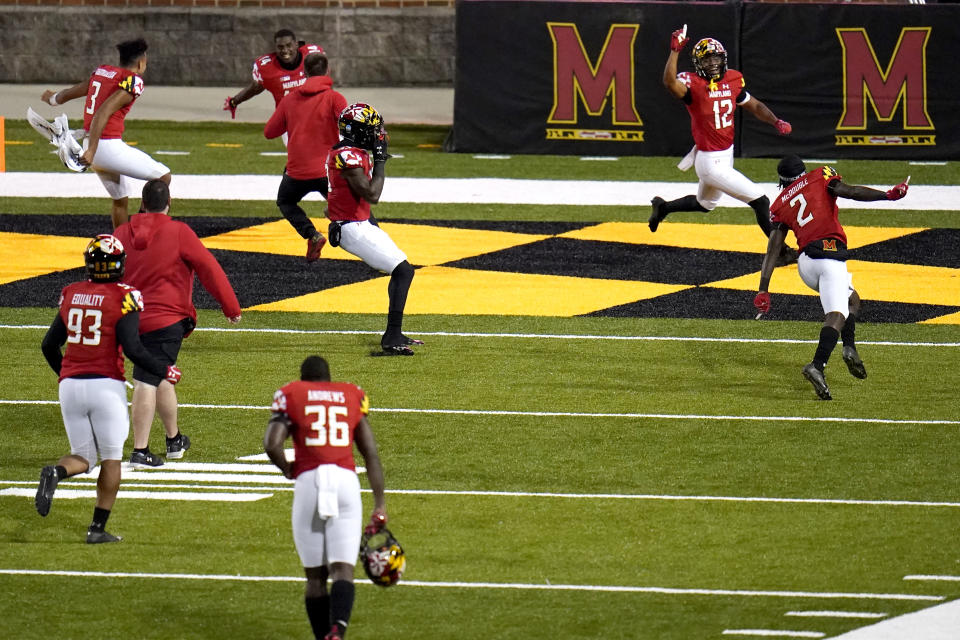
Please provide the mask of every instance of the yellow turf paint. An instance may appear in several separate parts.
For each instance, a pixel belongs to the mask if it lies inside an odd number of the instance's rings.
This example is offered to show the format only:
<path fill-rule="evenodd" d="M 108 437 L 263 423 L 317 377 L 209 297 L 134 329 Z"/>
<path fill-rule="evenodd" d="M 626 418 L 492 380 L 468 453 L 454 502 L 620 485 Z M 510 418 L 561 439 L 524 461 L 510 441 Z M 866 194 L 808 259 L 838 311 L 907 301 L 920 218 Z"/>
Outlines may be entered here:
<path fill-rule="evenodd" d="M 206 143 L 205 146 L 213 148 L 228 148 L 232 149 L 237 148 L 241 148 L 245 145 L 237 143 Z"/>
<path fill-rule="evenodd" d="M 775 294 L 808 295 L 817 297 L 818 293 L 808 288 L 799 277 L 796 264 L 775 268 L 770 284 L 770 293 Z M 702 285 L 706 287 L 752 291 L 757 291 L 760 279 L 760 261 L 758 259 L 758 272 L 724 280 L 712 282 Z"/>
<path fill-rule="evenodd" d="M 656 233 L 650 232 L 647 221 L 630 223 L 618 222 L 604 223 L 565 233 L 560 236 L 577 239 L 677 247 L 710 250 L 740 251 L 764 254 L 766 250 L 766 241 L 760 229 L 754 225 L 708 224 L 662 222 Z"/>
<path fill-rule="evenodd" d="M 15 260 L 4 261 L 0 266 L 0 285 L 16 281 L 83 266 L 83 252 L 90 238 L 51 236 L 5 232 L 0 232 L 0 248 L 6 256 L 16 256 Z M 55 304 L 57 292 L 51 291 L 51 305 Z"/>
<path fill-rule="evenodd" d="M 269 253 L 278 255 L 305 256 L 306 250 L 306 241 L 302 239 L 285 219 L 256 226 L 239 229 L 214 236 L 203 238 L 202 242 L 207 248 L 237 251 Z M 357 260 L 359 259 L 339 248 L 334 248 L 327 244 L 322 249 L 321 259 Z M 311 218 L 318 230 L 326 231 L 325 219 Z"/>
<path fill-rule="evenodd" d="M 926 230 L 926 228 L 911 228 L 859 227 L 845 226 L 844 229 L 847 237 L 849 250 L 920 232 Z"/>
<path fill-rule="evenodd" d="M 960 325 L 960 312 L 950 314 L 941 316 L 922 321 L 919 324 L 941 324 Z"/>
<path fill-rule="evenodd" d="M 892 302 L 960 306 L 960 269 L 940 267 L 868 262 L 852 260 L 848 262 L 848 269 L 853 275 L 853 285 L 863 300 L 876 300 Z"/>
<path fill-rule="evenodd" d="M 435 265 L 494 252 L 547 239 L 550 235 L 538 235 L 496 231 L 476 230 L 413 224 L 381 223 L 381 227 L 408 256 L 410 263 L 417 265 Z"/>
<path fill-rule="evenodd" d="M 471 270 L 435 266 L 418 269 L 409 293 L 406 314 L 507 315 L 523 315 L 568 317 L 687 289 L 689 285 L 671 285 L 643 282 L 603 280 L 585 278 Z M 387 277 L 348 285 L 250 308 L 253 310 L 361 313 L 387 313 Z"/>

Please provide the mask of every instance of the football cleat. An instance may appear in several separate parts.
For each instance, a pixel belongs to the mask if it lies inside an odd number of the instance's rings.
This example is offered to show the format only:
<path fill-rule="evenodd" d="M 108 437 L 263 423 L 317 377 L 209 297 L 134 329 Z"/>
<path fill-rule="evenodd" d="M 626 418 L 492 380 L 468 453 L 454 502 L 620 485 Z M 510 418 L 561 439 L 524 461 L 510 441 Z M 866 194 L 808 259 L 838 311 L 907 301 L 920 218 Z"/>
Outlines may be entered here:
<path fill-rule="evenodd" d="M 91 528 L 87 531 L 86 540 L 86 544 L 97 544 L 118 542 L 122 541 L 122 537 L 113 535 L 103 530 L 95 530 Z"/>
<path fill-rule="evenodd" d="M 812 385 L 818 397 L 822 400 L 833 400 L 825 379 L 824 373 L 817 368 L 812 362 L 803 367 L 802 372 L 804 376 Z"/>
<path fill-rule="evenodd" d="M 389 530 L 381 527 L 377 532 L 370 534 L 364 533 L 361 543 L 360 556 L 364 570 L 370 580 L 377 586 L 386 587 L 395 585 L 400 579 L 405 569 L 405 555 L 401 546 Z"/>
<path fill-rule="evenodd" d="M 43 118 L 32 109 L 28 107 L 27 114 L 27 120 L 31 127 L 52 144 L 58 147 L 58 143 L 54 141 L 62 132 L 57 122 L 52 123 Z"/>
<path fill-rule="evenodd" d="M 323 235 L 318 233 L 314 238 L 308 239 L 306 257 L 307 262 L 313 262 L 319 259 L 321 252 L 327 241 Z"/>
<path fill-rule="evenodd" d="M 854 346 L 843 346 L 842 351 L 842 358 L 847 366 L 850 374 L 859 379 L 864 379 L 868 376 L 863 362 Z"/>
<path fill-rule="evenodd" d="M 31 127 L 57 148 L 57 155 L 67 168 L 75 172 L 85 172 L 88 167 L 79 160 L 83 152 L 81 146 L 74 137 L 75 133 L 86 134 L 82 131 L 75 132 L 69 129 L 69 124 L 66 114 L 59 115 L 51 123 L 40 116 L 29 107 L 27 113 L 27 120 Z"/>
<path fill-rule="evenodd" d="M 411 338 L 405 335 L 402 335 L 402 340 L 404 345 L 408 346 L 417 345 L 425 345 L 424 341 L 417 339 Z"/>
<path fill-rule="evenodd" d="M 648 220 L 648 225 L 651 231 L 652 232 L 656 232 L 659 225 L 666 216 L 667 214 L 661 212 L 661 208 L 665 201 L 662 197 L 656 196 L 651 200 L 652 208 L 652 212 Z"/>
<path fill-rule="evenodd" d="M 405 344 L 398 344 L 394 345 L 381 345 L 381 353 L 374 352 L 374 355 L 391 356 L 412 356 L 416 354 L 410 347 Z"/>
<path fill-rule="evenodd" d="M 54 466 L 45 466 L 41 471 L 39 483 L 35 499 L 35 505 L 38 512 L 43 517 L 47 516 L 50 510 L 53 496 L 58 484 L 59 479 Z"/>

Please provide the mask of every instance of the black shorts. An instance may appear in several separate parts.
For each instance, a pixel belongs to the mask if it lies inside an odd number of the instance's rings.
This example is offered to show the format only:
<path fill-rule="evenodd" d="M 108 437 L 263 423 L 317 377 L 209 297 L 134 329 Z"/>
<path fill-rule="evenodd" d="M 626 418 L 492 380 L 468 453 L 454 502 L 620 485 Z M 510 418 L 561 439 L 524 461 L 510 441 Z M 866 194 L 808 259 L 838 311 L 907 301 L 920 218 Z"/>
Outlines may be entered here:
<path fill-rule="evenodd" d="M 172 325 L 139 335 L 140 339 L 146 350 L 158 360 L 162 365 L 174 365 L 176 361 L 183 339 L 194 327 L 194 323 L 191 318 L 186 318 Z M 157 386 L 164 378 L 155 375 L 135 365 L 133 371 L 134 380 Z"/>

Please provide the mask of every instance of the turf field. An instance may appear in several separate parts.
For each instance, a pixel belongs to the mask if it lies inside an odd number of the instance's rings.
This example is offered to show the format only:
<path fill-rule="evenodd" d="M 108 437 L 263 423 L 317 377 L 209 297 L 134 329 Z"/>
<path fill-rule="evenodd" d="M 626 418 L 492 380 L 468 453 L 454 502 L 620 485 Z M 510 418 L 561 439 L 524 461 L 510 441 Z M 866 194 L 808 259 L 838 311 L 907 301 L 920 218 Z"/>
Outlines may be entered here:
<path fill-rule="evenodd" d="M 707 216 L 673 215 L 653 237 L 641 236 L 649 207 L 389 204 L 374 209 L 418 268 L 404 330 L 427 341 L 414 358 L 370 358 L 382 332 L 385 282 L 331 251 L 312 272 L 299 255 L 302 244 L 267 201 L 184 200 L 175 204 L 224 263 L 246 309 L 239 329 L 208 308 L 182 352 L 181 427 L 195 443 L 184 459 L 155 471 L 127 473 L 109 528 L 126 539 L 120 544 L 89 548 L 81 542 L 92 510 L 92 477 L 63 482 L 47 519 L 39 518 L 32 505 L 38 471 L 67 447 L 56 401 L 56 383 L 38 349 L 61 284 L 79 275 L 72 245 L 104 224 L 107 200 L 4 197 L 0 199 L 0 244 L 9 258 L 0 272 L 0 415 L 7 426 L 0 468 L 0 638 L 307 638 L 301 572 L 289 531 L 290 486 L 258 457 L 271 392 L 294 376 L 305 354 L 325 354 L 336 376 L 366 388 L 386 473 L 391 527 L 406 549 L 409 567 L 401 586 L 383 591 L 359 579 L 350 638 L 608 638 L 833 637 L 905 614 L 943 608 L 960 596 L 960 480 L 958 474 L 960 340 L 956 238 L 960 215 L 952 211 L 842 211 L 845 224 L 862 229 L 855 281 L 873 315 L 857 326 L 869 378 L 852 379 L 837 356 L 826 371 L 835 401 L 819 402 L 799 369 L 811 356 L 818 329 L 816 300 L 798 287 L 795 270 L 779 270 L 781 319 L 749 320 L 761 248 L 735 246 L 740 230 L 755 234 L 749 209 L 723 209 Z M 669 158 L 627 158 L 598 162 L 550 157 L 491 159 L 440 153 L 444 130 L 407 126 L 392 131 L 390 175 L 406 177 L 644 180 L 688 180 Z M 190 152 L 162 157 L 175 174 L 278 174 L 284 160 L 254 126 L 136 122 L 127 135 L 148 151 Z M 895 184 L 911 173 L 911 185 L 958 185 L 957 167 L 850 161 L 835 166 L 854 183 Z M 7 144 L 8 171 L 61 171 L 48 146 Z M 736 164 L 754 179 L 767 181 L 776 163 L 769 159 L 745 159 Z M 7 142 L 40 140 L 24 123 L 7 122 Z M 157 424 L 152 446 L 163 446 Z M 677 290 L 648 296 L 657 286 Z"/>

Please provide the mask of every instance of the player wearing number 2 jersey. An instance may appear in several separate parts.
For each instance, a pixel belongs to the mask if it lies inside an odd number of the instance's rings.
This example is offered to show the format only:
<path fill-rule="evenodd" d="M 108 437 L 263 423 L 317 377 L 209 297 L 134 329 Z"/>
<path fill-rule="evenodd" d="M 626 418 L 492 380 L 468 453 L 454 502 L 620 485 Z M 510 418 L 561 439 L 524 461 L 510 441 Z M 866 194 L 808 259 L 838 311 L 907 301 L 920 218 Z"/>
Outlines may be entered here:
<path fill-rule="evenodd" d="M 169 184 L 171 179 L 170 169 L 147 154 L 126 144 L 122 139 L 125 118 L 137 98 L 142 94 L 144 87 L 142 76 L 147 66 L 147 44 L 142 38 L 117 44 L 119 55 L 119 66 L 101 65 L 91 75 L 87 82 L 78 84 L 58 92 L 45 91 L 41 98 L 53 106 L 84 96 L 84 128 L 87 132 L 81 163 L 93 167 L 112 200 L 111 217 L 114 229 L 127 221 L 130 178 L 142 180 L 160 179 Z"/>
<path fill-rule="evenodd" d="M 42 351 L 50 366 L 59 376 L 59 399 L 65 428 L 72 452 L 60 458 L 57 464 L 43 467 L 36 497 L 36 507 L 41 516 L 48 515 L 57 483 L 64 478 L 88 471 L 101 458 L 101 467 L 97 482 L 97 499 L 93 520 L 87 535 L 87 543 L 115 542 L 120 539 L 103 530 L 119 489 L 123 445 L 129 431 L 123 362 L 124 353 L 136 364 L 175 384 L 181 378 L 177 367 L 162 365 L 146 351 L 138 337 L 139 312 L 144 308 L 139 291 L 119 281 L 123 275 L 126 254 L 120 241 L 110 235 L 99 235 L 89 243 L 84 253 L 89 280 L 68 285 L 62 290 L 58 313 L 42 342 Z M 66 344 L 65 354 L 59 351 Z"/>
<path fill-rule="evenodd" d="M 842 338 L 842 357 L 852 375 L 861 379 L 866 377 L 866 370 L 855 346 L 855 319 L 860 307 L 860 298 L 852 286 L 852 279 L 846 267 L 847 251 L 846 236 L 838 218 L 837 197 L 863 201 L 897 200 L 905 196 L 908 188 L 906 181 L 885 192 L 868 187 L 845 184 L 834 168 L 824 166 L 808 173 L 800 157 L 792 155 L 782 159 L 778 166 L 779 183 L 783 190 L 775 200 L 771 208 L 772 229 L 762 266 L 759 290 L 754 303 L 761 316 L 770 310 L 771 304 L 768 288 L 778 252 L 789 228 L 796 236 L 801 252 L 798 259 L 798 272 L 804 283 L 819 294 L 825 317 L 813 361 L 802 368 L 802 373 L 811 383 L 819 398 L 829 400 L 831 395 L 824 376 L 824 368 L 838 340 Z"/>
<path fill-rule="evenodd" d="M 294 542 L 306 574 L 305 606 L 315 637 L 341 640 L 350 618 L 354 596 L 353 572 L 360 546 L 362 525 L 361 493 L 353 458 L 354 443 L 364 459 L 374 502 L 371 526 L 383 526 L 386 522 L 383 473 L 373 434 L 367 419 L 368 401 L 363 390 L 351 383 L 331 382 L 328 363 L 320 356 L 310 356 L 302 362 L 300 380 L 289 383 L 274 393 L 271 416 L 264 438 L 264 448 L 273 463 L 289 478 L 295 478 L 292 518 Z M 288 437 L 293 439 L 295 459 L 291 462 L 285 458 L 284 443 Z M 327 578 L 332 579 L 331 589 L 327 590 Z"/>
<path fill-rule="evenodd" d="M 762 121 L 774 126 L 783 136 L 791 132 L 789 123 L 778 119 L 766 105 L 746 91 L 744 78 L 739 71 L 728 69 L 726 51 L 720 42 L 712 38 L 703 38 L 694 47 L 692 57 L 696 73 L 676 73 L 679 53 L 688 41 L 685 28 L 672 33 L 670 44 L 671 49 L 663 74 L 663 84 L 670 93 L 684 102 L 690 115 L 695 146 L 679 166 L 684 170 L 694 165 L 699 180 L 698 193 L 667 202 L 658 196 L 652 199 L 652 212 L 647 223 L 653 233 L 669 213 L 680 211 L 709 212 L 716 207 L 723 193 L 746 203 L 754 210 L 757 222 L 767 237 L 770 232 L 769 201 L 762 189 L 733 167 L 734 119 L 736 106 L 741 106 Z M 794 254 L 784 256 L 784 262 L 796 259 Z"/>

